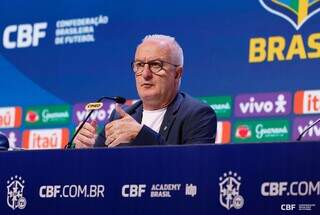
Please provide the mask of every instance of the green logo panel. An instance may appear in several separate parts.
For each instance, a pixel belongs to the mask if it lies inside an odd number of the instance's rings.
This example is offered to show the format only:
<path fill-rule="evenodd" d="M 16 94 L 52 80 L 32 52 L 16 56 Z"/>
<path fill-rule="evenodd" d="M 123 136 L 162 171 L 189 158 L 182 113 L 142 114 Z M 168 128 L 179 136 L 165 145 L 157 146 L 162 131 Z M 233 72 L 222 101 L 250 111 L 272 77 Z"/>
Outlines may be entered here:
<path fill-rule="evenodd" d="M 268 142 L 285 141 L 289 140 L 290 134 L 290 125 L 288 120 L 280 120 L 261 120 L 257 121 L 249 120 L 237 121 L 235 124 L 233 133 L 234 141 L 235 143 L 256 142 Z"/>
<path fill-rule="evenodd" d="M 27 126 L 33 126 L 52 125 L 59 125 L 66 124 L 70 123 L 71 116 L 70 115 L 71 111 L 70 110 L 70 106 L 68 105 L 56 105 L 52 106 L 35 106 L 26 108 L 25 116 L 24 117 L 24 121 Z"/>
<path fill-rule="evenodd" d="M 231 96 L 218 96 L 214 97 L 198 97 L 201 101 L 207 104 L 212 107 L 215 111 L 217 115 L 217 117 L 222 118 L 226 118 L 231 116 L 231 112 L 232 102 Z"/>

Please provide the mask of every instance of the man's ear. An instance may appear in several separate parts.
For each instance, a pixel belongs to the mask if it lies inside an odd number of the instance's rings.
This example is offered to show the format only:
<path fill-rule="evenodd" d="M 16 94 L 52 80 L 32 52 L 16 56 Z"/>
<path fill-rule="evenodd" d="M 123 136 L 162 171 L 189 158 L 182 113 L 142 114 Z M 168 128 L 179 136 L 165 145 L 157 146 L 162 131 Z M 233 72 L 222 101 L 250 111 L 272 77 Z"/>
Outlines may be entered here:
<path fill-rule="evenodd" d="M 175 79 L 181 79 L 183 72 L 183 67 L 179 66 L 176 68 L 176 72 Z"/>

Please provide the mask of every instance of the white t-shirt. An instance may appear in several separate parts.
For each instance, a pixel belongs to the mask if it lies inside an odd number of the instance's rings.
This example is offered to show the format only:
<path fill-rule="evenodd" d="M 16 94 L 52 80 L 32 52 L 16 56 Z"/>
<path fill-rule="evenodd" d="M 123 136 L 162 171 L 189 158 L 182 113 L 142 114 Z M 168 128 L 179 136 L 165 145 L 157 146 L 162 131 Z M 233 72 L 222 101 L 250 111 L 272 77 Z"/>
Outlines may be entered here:
<path fill-rule="evenodd" d="M 148 110 L 143 110 L 142 117 L 142 124 L 147 126 L 158 133 L 159 133 L 160 128 L 166 112 L 167 108 L 162 108 L 162 109 L 150 111 Z"/>

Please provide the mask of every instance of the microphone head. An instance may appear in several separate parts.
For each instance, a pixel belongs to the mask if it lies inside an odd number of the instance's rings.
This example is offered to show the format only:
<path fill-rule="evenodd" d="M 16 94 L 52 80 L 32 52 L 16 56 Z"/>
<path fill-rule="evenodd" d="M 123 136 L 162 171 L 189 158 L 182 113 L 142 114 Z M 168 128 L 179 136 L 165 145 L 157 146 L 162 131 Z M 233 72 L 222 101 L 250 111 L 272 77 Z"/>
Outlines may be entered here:
<path fill-rule="evenodd" d="M 124 104 L 126 101 L 126 99 L 122 97 L 118 96 L 117 96 L 115 97 L 114 98 L 115 102 L 120 104 Z"/>
<path fill-rule="evenodd" d="M 95 102 L 93 103 L 88 103 L 85 107 L 86 110 L 88 111 L 101 109 L 103 107 L 103 103 L 101 102 Z"/>
<path fill-rule="evenodd" d="M 9 142 L 7 138 L 4 134 L 0 133 L 0 150 L 8 150 L 9 148 Z"/>

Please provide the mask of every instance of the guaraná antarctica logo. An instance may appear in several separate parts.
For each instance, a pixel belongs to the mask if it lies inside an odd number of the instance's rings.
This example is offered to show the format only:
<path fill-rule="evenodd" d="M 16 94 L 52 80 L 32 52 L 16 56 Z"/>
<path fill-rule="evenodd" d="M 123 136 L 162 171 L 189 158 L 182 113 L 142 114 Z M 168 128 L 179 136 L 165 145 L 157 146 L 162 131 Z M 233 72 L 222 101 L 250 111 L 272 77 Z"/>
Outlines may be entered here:
<path fill-rule="evenodd" d="M 9 178 L 11 179 L 7 181 L 7 205 L 14 210 L 17 208 L 22 209 L 24 209 L 26 206 L 27 202 L 25 197 L 23 196 L 24 186 L 25 181 L 22 178 L 22 177 L 15 175 L 16 176 Z"/>
<path fill-rule="evenodd" d="M 232 208 L 239 209 L 243 207 L 244 203 L 244 199 L 240 194 L 241 177 L 235 172 L 230 171 L 227 173 L 223 173 L 223 177 L 219 177 L 220 194 L 219 196 L 220 204 L 224 207 L 229 210 Z"/>
<path fill-rule="evenodd" d="M 261 4 L 267 11 L 283 18 L 289 22 L 296 30 L 299 30 L 302 25 L 309 19 L 320 11 L 320 0 L 259 0 Z"/>

